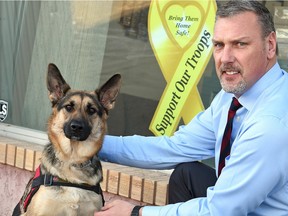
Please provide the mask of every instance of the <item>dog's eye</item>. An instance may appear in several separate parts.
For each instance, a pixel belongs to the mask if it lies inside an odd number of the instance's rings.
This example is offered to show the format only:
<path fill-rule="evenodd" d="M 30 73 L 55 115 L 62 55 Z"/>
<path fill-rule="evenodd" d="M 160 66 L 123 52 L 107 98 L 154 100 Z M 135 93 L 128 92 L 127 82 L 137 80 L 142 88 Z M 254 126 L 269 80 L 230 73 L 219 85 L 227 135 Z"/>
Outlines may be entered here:
<path fill-rule="evenodd" d="M 73 110 L 73 106 L 69 104 L 65 106 L 65 108 L 67 112 L 71 112 Z"/>
<path fill-rule="evenodd" d="M 97 111 L 95 108 L 91 107 L 90 106 L 87 110 L 88 114 L 91 115 L 95 114 Z"/>

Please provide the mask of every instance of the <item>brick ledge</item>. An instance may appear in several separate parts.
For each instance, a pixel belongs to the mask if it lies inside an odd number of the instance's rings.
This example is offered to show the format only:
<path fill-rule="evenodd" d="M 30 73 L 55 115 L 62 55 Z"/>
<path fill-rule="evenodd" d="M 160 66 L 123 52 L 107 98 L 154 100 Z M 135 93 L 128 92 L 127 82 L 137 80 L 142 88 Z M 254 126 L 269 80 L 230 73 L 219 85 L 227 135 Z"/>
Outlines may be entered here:
<path fill-rule="evenodd" d="M 147 170 L 131 167 L 106 162 L 102 162 L 103 170 L 103 181 L 101 184 L 103 191 L 141 202 L 151 205 L 163 205 L 167 204 L 167 191 L 169 178 L 169 174 L 167 173 L 151 170 Z M 5 164 L 29 171 L 35 171 L 39 164 L 39 159 L 40 159 L 43 146 L 2 136 L 0 136 L 0 163 Z"/>

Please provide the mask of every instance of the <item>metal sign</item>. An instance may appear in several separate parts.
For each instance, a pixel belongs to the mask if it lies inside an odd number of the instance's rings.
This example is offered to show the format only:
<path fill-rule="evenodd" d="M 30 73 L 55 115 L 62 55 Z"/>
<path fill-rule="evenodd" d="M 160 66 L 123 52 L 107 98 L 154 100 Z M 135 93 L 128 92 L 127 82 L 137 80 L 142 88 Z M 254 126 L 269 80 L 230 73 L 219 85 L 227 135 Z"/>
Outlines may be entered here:
<path fill-rule="evenodd" d="M 8 115 L 8 102 L 4 101 L 5 100 L 0 100 L 0 122 L 3 122 L 6 118 Z"/>

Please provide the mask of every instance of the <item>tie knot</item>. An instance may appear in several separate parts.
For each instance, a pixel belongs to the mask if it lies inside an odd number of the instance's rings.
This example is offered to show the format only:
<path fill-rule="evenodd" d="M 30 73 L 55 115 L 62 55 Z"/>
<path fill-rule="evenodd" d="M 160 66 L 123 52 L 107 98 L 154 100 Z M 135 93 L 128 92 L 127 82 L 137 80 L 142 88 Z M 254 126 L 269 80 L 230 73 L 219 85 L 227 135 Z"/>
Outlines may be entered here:
<path fill-rule="evenodd" d="M 234 96 L 233 99 L 231 103 L 230 110 L 235 111 L 236 111 L 241 107 L 243 106 L 239 103 L 239 102 Z"/>

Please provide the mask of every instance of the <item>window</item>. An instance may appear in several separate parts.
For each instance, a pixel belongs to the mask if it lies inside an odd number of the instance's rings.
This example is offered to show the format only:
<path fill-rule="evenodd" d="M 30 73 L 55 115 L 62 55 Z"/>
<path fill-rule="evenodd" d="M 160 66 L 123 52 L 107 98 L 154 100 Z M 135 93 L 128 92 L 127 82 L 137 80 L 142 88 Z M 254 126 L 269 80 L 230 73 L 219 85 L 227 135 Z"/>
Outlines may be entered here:
<path fill-rule="evenodd" d="M 8 116 L 2 123 L 10 124 L 41 131 L 46 131 L 46 122 L 51 111 L 51 105 L 47 97 L 46 82 L 46 72 L 48 63 L 53 62 L 58 66 L 67 82 L 74 88 L 81 89 L 93 90 L 115 73 L 120 73 L 123 78 L 123 85 L 115 107 L 112 111 L 108 123 L 109 133 L 117 135 L 129 135 L 133 134 L 152 135 L 148 128 L 166 84 L 150 44 L 147 31 L 147 20 L 150 1 L 125 1 L 116 0 L 114 1 L 0 1 L 0 100 L 8 102 Z M 279 42 L 279 61 L 282 67 L 288 70 L 288 1 L 263 1 L 274 15 Z M 204 106 L 207 107 L 220 88 L 215 72 L 214 64 L 212 57 L 198 85 L 198 87 Z"/>

